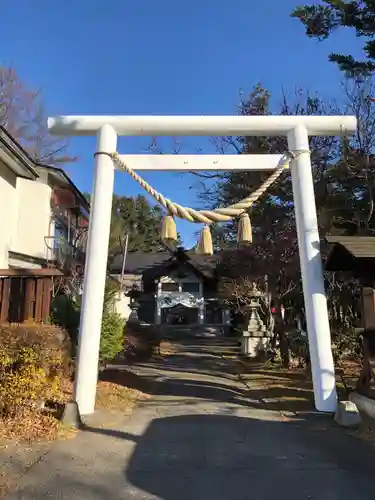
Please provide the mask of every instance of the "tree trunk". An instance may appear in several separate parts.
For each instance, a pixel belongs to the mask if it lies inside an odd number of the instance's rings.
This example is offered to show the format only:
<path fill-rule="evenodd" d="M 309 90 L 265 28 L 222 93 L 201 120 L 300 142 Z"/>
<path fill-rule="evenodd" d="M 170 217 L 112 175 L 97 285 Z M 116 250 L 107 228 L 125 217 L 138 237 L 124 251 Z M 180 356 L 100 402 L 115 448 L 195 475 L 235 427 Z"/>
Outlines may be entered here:
<path fill-rule="evenodd" d="M 289 350 L 286 333 L 284 329 L 280 329 L 279 332 L 280 354 L 283 368 L 288 369 L 290 366 L 290 357 Z"/>
<path fill-rule="evenodd" d="M 362 340 L 362 344 L 363 360 L 361 372 L 358 380 L 356 386 L 356 391 L 361 394 L 368 397 L 375 399 L 375 392 L 373 386 L 374 380 L 375 358 L 375 332 L 372 330 L 364 333 Z"/>

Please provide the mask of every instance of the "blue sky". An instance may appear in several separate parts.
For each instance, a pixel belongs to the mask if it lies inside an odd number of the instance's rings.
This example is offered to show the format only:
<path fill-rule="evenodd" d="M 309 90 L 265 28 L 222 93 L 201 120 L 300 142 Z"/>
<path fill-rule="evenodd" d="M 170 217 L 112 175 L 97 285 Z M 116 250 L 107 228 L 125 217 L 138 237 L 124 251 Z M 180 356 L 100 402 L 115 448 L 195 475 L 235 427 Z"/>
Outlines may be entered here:
<path fill-rule="evenodd" d="M 247 92 L 259 81 L 275 95 L 283 88 L 291 92 L 297 87 L 304 86 L 330 97 L 338 97 L 342 77 L 334 65 L 326 60 L 330 51 L 347 52 L 360 56 L 359 44 L 352 32 L 340 32 L 323 44 L 305 37 L 302 24 L 288 15 L 302 0 L 235 1 L 199 0 L 182 1 L 66 0 L 64 2 L 19 0 L 2 6 L 0 64 L 13 66 L 30 88 L 43 88 L 48 114 L 235 114 L 240 88 Z M 93 138 L 76 138 L 71 141 L 71 153 L 79 156 L 80 161 L 66 169 L 81 190 L 91 191 L 95 142 Z M 189 189 L 194 180 L 177 174 L 159 173 L 144 173 L 147 180 L 169 197 L 183 204 L 196 204 L 195 189 Z M 119 153 L 138 153 L 145 150 L 150 142 L 146 138 L 125 138 L 119 142 Z M 115 190 L 118 194 L 133 195 L 140 192 L 138 186 L 124 174 L 116 173 Z M 182 141 L 184 152 L 211 151 L 210 143 L 204 139 L 187 138 Z M 186 245 L 193 243 L 192 236 L 198 228 L 187 223 L 178 223 Z"/>

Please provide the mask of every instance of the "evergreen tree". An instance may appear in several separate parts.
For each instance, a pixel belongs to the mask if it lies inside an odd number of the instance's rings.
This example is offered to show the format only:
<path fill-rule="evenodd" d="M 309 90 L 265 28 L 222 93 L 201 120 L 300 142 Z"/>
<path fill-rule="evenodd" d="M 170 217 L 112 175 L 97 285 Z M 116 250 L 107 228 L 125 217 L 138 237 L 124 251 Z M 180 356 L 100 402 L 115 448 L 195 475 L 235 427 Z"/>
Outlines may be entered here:
<path fill-rule="evenodd" d="M 325 40 L 336 30 L 341 27 L 354 28 L 357 38 L 365 38 L 364 48 L 368 61 L 359 61 L 355 59 L 349 54 L 340 54 L 332 53 L 329 57 L 330 61 L 337 63 L 340 69 L 350 76 L 369 75 L 375 70 L 375 42 L 374 38 L 375 26 L 375 0 L 356 0 L 352 1 L 334 0 L 324 0 L 318 4 L 301 6 L 297 7 L 292 13 L 292 17 L 298 18 L 305 25 L 307 36 L 321 40 Z"/>
<path fill-rule="evenodd" d="M 375 160 L 372 154 L 374 143 L 375 117 L 371 79 L 361 83 L 357 81 L 348 83 L 345 90 L 348 108 L 344 111 L 356 114 L 359 122 L 358 132 L 352 139 L 316 137 L 310 139 L 311 158 L 320 237 L 331 234 L 355 235 L 374 234 L 375 222 L 373 215 L 374 205 Z M 226 249 L 217 268 L 218 273 L 223 279 L 222 296 L 233 296 L 234 289 L 238 297 L 242 290 L 245 295 L 249 289 L 249 281 L 255 281 L 261 289 L 269 291 L 274 299 L 288 303 L 292 310 L 299 311 L 303 308 L 303 301 L 291 179 L 290 171 L 286 171 L 264 195 L 254 205 L 250 212 L 253 228 L 253 244 L 245 249 L 238 249 L 236 243 L 236 228 L 233 222 L 221 226 L 220 242 L 224 240 Z M 236 172 L 220 173 L 215 184 L 202 195 L 212 207 L 229 205 L 241 199 L 257 188 L 269 173 L 251 170 L 246 172 Z M 221 139 L 219 146 L 220 151 L 231 149 L 238 154 L 261 153 L 283 153 L 288 150 L 285 138 L 272 137 L 266 138 L 236 138 L 226 137 Z M 342 112 L 316 95 L 305 91 L 298 91 L 292 100 L 285 96 L 276 114 L 337 114 Z M 271 114 L 271 95 L 258 84 L 249 97 L 240 104 L 240 114 Z M 352 295 L 352 290 L 346 279 L 336 276 L 332 282 L 327 282 L 331 312 L 339 304 L 343 304 L 343 294 Z M 324 256 L 326 248 L 323 243 L 322 248 Z M 222 248 L 221 242 L 217 247 Z"/>
<path fill-rule="evenodd" d="M 291 283 L 299 283 L 298 247 L 296 235 L 292 186 L 290 171 L 286 170 L 281 176 L 255 204 L 249 212 L 252 221 L 254 242 L 246 251 L 240 250 L 241 258 L 231 259 L 231 266 L 237 261 L 242 269 L 241 275 L 245 276 L 245 268 L 249 277 L 258 278 L 272 273 L 272 279 L 268 276 L 268 286 L 273 288 L 274 293 L 281 294 L 290 289 Z M 235 171 L 219 174 L 216 184 L 203 194 L 203 198 L 211 202 L 212 207 L 230 205 L 249 195 L 269 176 L 269 172 L 251 170 L 247 171 Z M 311 141 L 313 171 L 319 210 L 324 206 L 324 201 L 327 195 L 325 187 L 327 183 L 324 177 L 326 164 L 338 154 L 339 140 L 332 138 L 315 137 Z M 281 154 L 288 153 L 286 137 L 226 137 L 221 140 L 220 148 L 230 149 L 239 154 Z M 317 96 L 307 92 L 298 91 L 295 102 L 290 106 L 286 95 L 277 114 L 322 114 L 330 110 L 329 106 L 322 102 Z M 240 103 L 240 115 L 271 115 L 271 95 L 261 85 L 257 85 L 248 97 Z M 220 235 L 221 241 L 225 240 L 227 248 L 236 248 L 236 220 L 221 227 Z M 220 243 L 216 247 L 224 247 Z"/>
<path fill-rule="evenodd" d="M 164 215 L 160 205 L 151 205 L 144 196 L 140 195 L 133 197 L 120 196 L 115 194 L 113 197 L 111 224 L 109 242 L 109 262 L 117 255 L 123 253 L 126 235 L 128 235 L 128 251 L 159 251 L 165 249 L 160 237 L 160 232 L 162 220 Z M 181 245 L 181 238 L 178 233 L 178 239 L 175 246 Z M 85 193 L 86 198 L 90 203 L 90 195 Z"/>

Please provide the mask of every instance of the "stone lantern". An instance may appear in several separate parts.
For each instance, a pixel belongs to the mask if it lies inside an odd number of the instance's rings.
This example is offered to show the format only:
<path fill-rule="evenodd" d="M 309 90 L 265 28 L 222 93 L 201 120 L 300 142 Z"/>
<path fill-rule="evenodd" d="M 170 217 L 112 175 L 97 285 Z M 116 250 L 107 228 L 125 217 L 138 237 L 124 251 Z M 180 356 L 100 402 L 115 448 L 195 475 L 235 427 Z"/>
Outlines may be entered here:
<path fill-rule="evenodd" d="M 138 316 L 138 312 L 140 305 L 139 301 L 138 300 L 140 297 L 141 293 L 137 286 L 138 285 L 133 285 L 132 289 L 128 294 L 131 300 L 129 306 L 131 310 L 127 323 L 130 325 L 131 324 L 139 324 L 140 322 Z"/>
<path fill-rule="evenodd" d="M 259 314 L 260 302 L 264 295 L 264 293 L 258 290 L 256 284 L 253 282 L 253 287 L 250 293 L 250 315 L 247 327 L 242 333 L 242 354 L 246 356 L 255 358 L 265 353 L 269 346 L 271 338 L 271 333 L 268 331 Z"/>

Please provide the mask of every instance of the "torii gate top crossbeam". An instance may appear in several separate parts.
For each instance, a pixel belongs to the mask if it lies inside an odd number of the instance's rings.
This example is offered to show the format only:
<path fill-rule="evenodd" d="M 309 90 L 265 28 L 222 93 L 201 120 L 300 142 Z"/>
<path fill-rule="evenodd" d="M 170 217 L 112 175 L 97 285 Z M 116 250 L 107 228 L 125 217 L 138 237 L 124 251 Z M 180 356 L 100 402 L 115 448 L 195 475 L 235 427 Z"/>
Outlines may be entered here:
<path fill-rule="evenodd" d="M 238 136 L 277 136 L 286 135 L 297 126 L 304 126 L 309 136 L 334 136 L 343 133 L 353 133 L 358 125 L 355 116 L 221 116 L 145 116 L 129 115 L 127 116 L 61 116 L 48 118 L 48 126 L 51 132 L 57 135 L 71 135 L 80 136 L 95 135 L 102 126 L 107 125 L 113 127 L 117 134 L 123 136 Z"/>

